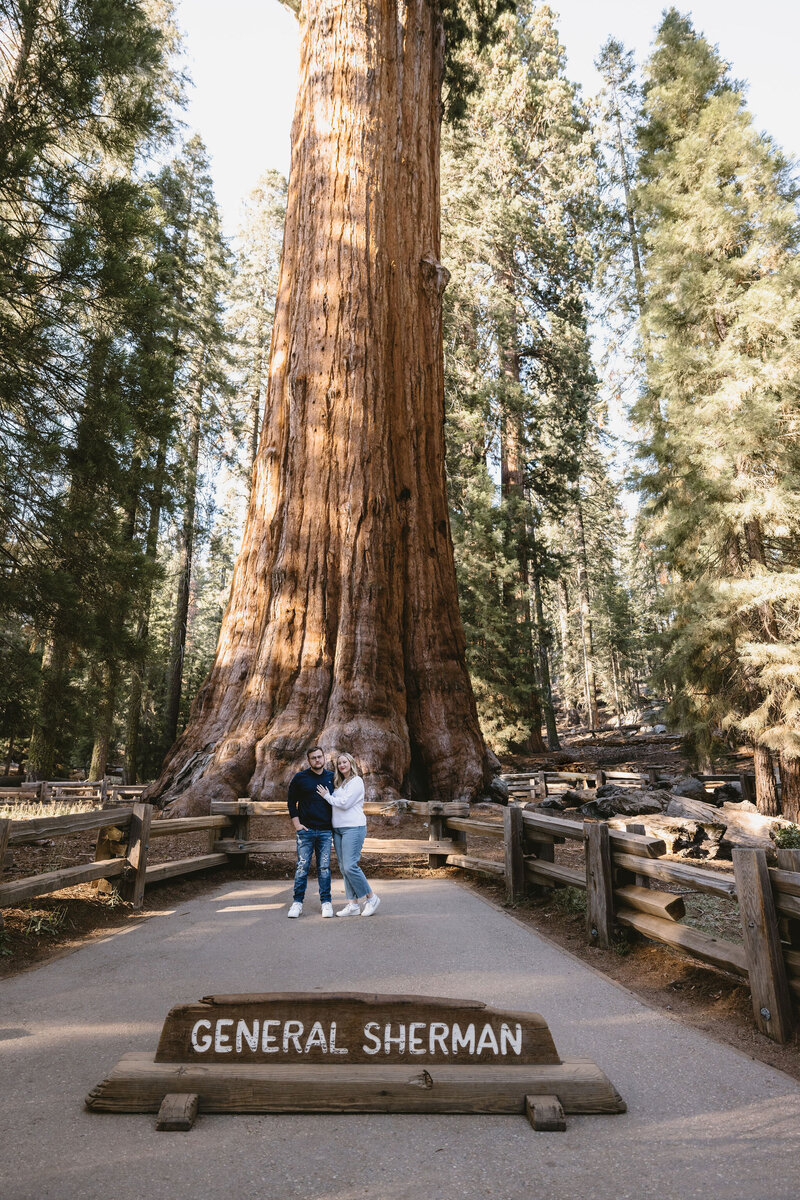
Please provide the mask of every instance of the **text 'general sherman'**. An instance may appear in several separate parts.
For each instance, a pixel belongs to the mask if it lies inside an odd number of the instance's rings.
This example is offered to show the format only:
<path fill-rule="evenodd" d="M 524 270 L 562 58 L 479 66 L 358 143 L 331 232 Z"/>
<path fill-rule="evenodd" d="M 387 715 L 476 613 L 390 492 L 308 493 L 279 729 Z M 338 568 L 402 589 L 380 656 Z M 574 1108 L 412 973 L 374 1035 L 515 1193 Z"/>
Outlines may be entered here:
<path fill-rule="evenodd" d="M 367 1056 L 413 1055 L 457 1058 L 462 1055 L 506 1058 L 522 1055 L 523 1031 L 520 1023 L 501 1023 L 498 1030 L 489 1022 L 449 1022 L 439 1021 L 380 1022 L 372 1020 L 364 1023 L 359 1036 L 358 1051 Z M 297 1020 L 227 1018 L 221 1017 L 212 1020 L 204 1017 L 196 1021 L 191 1032 L 191 1045 L 195 1053 L 234 1054 L 240 1056 L 251 1054 L 275 1054 L 303 1056 L 312 1052 L 333 1056 L 349 1055 L 350 1047 L 344 1043 L 336 1021 L 307 1023 Z"/>

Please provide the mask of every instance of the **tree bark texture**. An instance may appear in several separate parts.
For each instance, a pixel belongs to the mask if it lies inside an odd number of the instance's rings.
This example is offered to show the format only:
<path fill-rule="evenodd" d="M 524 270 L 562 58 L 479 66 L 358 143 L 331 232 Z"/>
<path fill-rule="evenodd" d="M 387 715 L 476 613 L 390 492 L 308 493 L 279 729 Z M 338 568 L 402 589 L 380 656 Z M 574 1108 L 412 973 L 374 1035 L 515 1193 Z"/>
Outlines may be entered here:
<path fill-rule="evenodd" d="M 580 497 L 578 497 L 575 512 L 577 575 L 580 621 L 584 669 L 584 692 L 587 715 L 587 722 L 590 728 L 598 728 L 599 722 L 594 657 L 593 635 L 584 524 Z"/>
<path fill-rule="evenodd" d="M 179 546 L 178 585 L 175 606 L 167 682 L 163 749 L 169 748 L 174 742 L 177 734 L 181 701 L 195 533 L 195 521 L 201 427 L 202 390 L 198 389 L 189 425 L 189 438 L 185 466 L 184 504 Z"/>
<path fill-rule="evenodd" d="M 780 807 L 777 784 L 772 756 L 768 748 L 756 743 L 753 748 L 755 779 L 756 805 L 759 813 L 768 816 L 778 816 L 780 812 Z"/>
<path fill-rule="evenodd" d="M 467 670 L 445 491 L 441 295 L 449 275 L 439 264 L 439 137 L 443 34 L 435 0 L 317 0 L 301 7 L 301 76 L 295 116 L 286 228 L 270 360 L 267 400 L 245 532 L 212 670 L 193 706 L 189 723 L 145 799 L 176 801 L 171 811 L 201 811 L 214 798 L 279 797 L 311 744 L 351 751 L 363 768 L 368 796 L 390 797 L 401 791 L 438 799 L 470 798 L 479 792 L 489 766 Z"/>
<path fill-rule="evenodd" d="M 800 822 L 800 758 L 794 757 L 781 753 L 780 758 L 781 793 L 781 807 L 782 815 L 785 819 L 796 823 Z"/>

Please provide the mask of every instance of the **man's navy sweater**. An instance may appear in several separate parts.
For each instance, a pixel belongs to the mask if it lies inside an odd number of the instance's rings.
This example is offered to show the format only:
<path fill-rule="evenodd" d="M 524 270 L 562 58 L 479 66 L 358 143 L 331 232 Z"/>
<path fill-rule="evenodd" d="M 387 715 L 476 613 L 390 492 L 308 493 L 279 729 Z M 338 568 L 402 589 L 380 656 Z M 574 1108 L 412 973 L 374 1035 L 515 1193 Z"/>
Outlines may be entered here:
<path fill-rule="evenodd" d="M 310 767 L 296 774 L 290 782 L 288 794 L 288 810 L 291 818 L 298 817 L 302 825 L 312 830 L 332 830 L 332 808 L 317 792 L 317 788 L 320 784 L 332 793 L 334 786 L 334 774 L 328 769 L 317 775 Z"/>

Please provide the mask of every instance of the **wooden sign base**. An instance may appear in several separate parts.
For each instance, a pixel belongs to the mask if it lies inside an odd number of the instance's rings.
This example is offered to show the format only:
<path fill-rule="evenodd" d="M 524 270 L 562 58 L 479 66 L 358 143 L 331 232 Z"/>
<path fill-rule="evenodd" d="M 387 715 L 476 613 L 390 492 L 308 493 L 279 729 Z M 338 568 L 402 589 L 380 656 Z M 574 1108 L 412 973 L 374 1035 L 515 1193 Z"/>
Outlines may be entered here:
<path fill-rule="evenodd" d="M 129 1113 L 159 1112 L 158 1129 L 190 1129 L 197 1113 L 444 1113 L 526 1114 L 534 1130 L 564 1129 L 564 1114 L 608 1114 L 626 1112 L 626 1104 L 601 1069 L 588 1058 L 558 1058 L 545 1022 L 536 1014 L 502 1013 L 475 1002 L 437 1000 L 421 997 L 303 995 L 299 996 L 224 997 L 174 1009 L 165 1023 L 158 1053 L 136 1052 L 125 1054 L 109 1076 L 90 1093 L 85 1102 L 90 1111 Z M 336 1030 L 335 1014 L 339 1020 L 335 1061 L 308 1061 L 303 1036 L 313 1037 L 315 1029 Z M 312 1025 L 286 1019 L 286 1011 L 300 1011 L 311 1005 L 318 1020 Z M 451 1041 L 448 1020 L 431 1021 L 432 1014 L 451 1018 L 454 1011 L 462 1018 Z M 483 1060 L 475 1061 L 478 1036 L 486 1043 Z M 416 1047 L 417 1061 L 407 1061 L 408 1046 Z M 290 1028 L 281 1041 L 280 1019 Z M 202 1056 L 219 1051 L 213 1062 Z M 311 1050 L 319 1050 L 319 1033 Z M 469 1061 L 458 1062 L 461 1050 Z M 375 1056 L 363 1062 L 364 1052 Z"/>

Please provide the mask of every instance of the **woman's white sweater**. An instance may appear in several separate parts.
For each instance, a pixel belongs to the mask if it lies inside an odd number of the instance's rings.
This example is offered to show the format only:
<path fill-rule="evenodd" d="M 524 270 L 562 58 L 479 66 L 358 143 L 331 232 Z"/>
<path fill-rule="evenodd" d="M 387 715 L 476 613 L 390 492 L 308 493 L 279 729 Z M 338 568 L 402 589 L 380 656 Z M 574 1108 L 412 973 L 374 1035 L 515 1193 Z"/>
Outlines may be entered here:
<path fill-rule="evenodd" d="M 366 819 L 363 809 L 365 790 L 363 781 L 359 776 L 354 776 L 335 789 L 329 799 L 332 809 L 332 825 L 334 829 L 362 826 L 366 826 Z"/>

